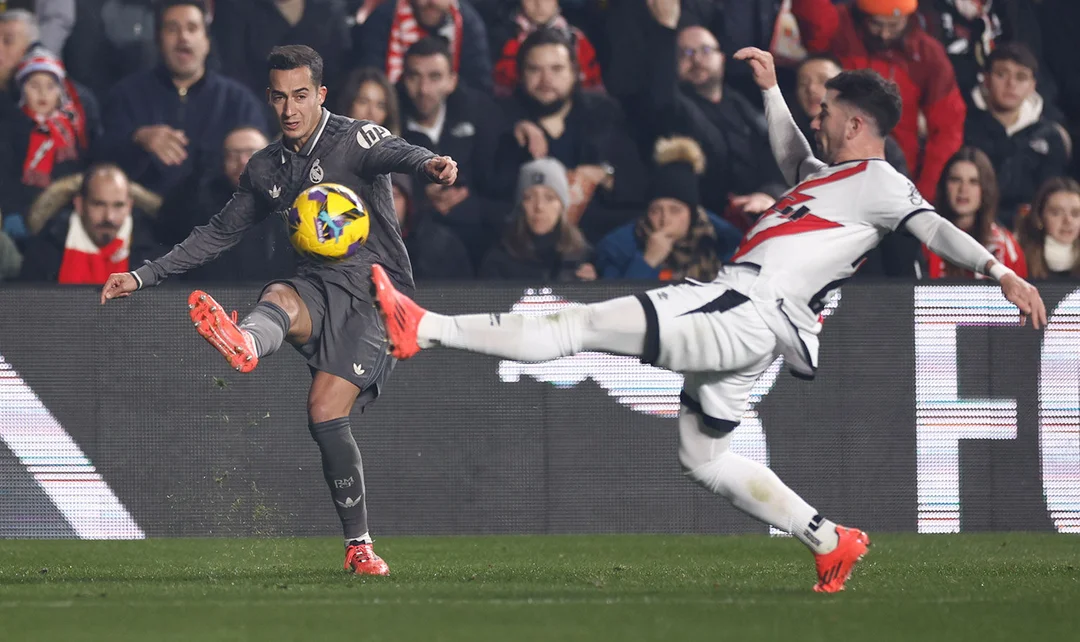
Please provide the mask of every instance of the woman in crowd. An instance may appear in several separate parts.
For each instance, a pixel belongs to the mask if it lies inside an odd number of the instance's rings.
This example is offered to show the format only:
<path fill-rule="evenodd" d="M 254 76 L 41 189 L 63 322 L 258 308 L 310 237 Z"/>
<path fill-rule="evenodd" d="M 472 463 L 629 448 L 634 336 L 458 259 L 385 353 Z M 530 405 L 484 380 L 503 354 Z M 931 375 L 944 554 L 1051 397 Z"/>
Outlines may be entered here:
<path fill-rule="evenodd" d="M 596 249 L 595 267 L 601 278 L 615 278 L 672 281 L 687 278 L 709 281 L 715 278 L 722 263 L 732 256 L 743 235 L 737 228 L 700 206 L 699 178 L 705 167 L 704 155 L 698 143 L 688 138 L 676 137 L 657 141 L 655 158 L 658 168 L 654 170 L 647 213 L 637 220 L 613 231 L 599 242 Z"/>
<path fill-rule="evenodd" d="M 369 120 L 384 127 L 396 135 L 400 135 L 400 116 L 397 95 L 382 71 L 371 67 L 364 67 L 352 70 L 344 83 L 338 100 L 336 113 L 360 120 Z"/>
<path fill-rule="evenodd" d="M 1080 184 L 1070 178 L 1051 178 L 1042 185 L 1035 196 L 1032 211 L 1021 220 L 1019 232 L 1022 248 L 1027 255 L 1030 275 L 1032 279 L 1080 279 Z"/>
<path fill-rule="evenodd" d="M 937 187 L 936 202 L 941 215 L 977 240 L 993 254 L 996 259 L 1025 279 L 1028 274 L 1028 268 L 1023 251 L 1012 234 L 1006 229 L 996 223 L 998 204 L 998 185 L 993 167 L 987 155 L 977 148 L 963 147 L 949 161 L 943 171 Z M 924 247 L 930 278 L 975 278 L 979 276 L 951 265 Z"/>
<path fill-rule="evenodd" d="M 588 263 L 590 249 L 579 229 L 569 221 L 567 214 L 570 203 L 570 190 L 565 167 L 554 158 L 532 160 L 521 167 L 516 192 L 516 205 L 502 240 L 484 258 L 479 273 L 481 278 L 546 282 L 596 279 L 596 273 Z"/>

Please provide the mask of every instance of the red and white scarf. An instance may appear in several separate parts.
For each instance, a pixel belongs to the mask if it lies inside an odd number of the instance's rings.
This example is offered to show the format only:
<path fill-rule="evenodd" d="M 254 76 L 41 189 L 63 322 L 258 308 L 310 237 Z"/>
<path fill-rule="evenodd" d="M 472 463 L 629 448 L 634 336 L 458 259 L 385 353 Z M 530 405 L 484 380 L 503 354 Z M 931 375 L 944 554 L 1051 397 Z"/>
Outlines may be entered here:
<path fill-rule="evenodd" d="M 44 188 L 51 184 L 54 167 L 59 163 L 78 158 L 81 151 L 87 148 L 86 124 L 85 113 L 78 96 L 70 82 L 65 80 L 64 101 L 60 108 L 47 116 L 36 114 L 24 105 L 23 113 L 34 122 L 23 166 L 22 183 L 29 186 Z"/>
<path fill-rule="evenodd" d="M 436 33 L 430 33 L 416 20 L 410 0 L 397 0 L 397 8 L 391 27 L 386 62 L 386 72 L 390 83 L 396 83 L 403 73 L 404 55 L 410 46 L 424 37 L 431 35 L 441 36 L 447 40 L 453 56 L 453 67 L 455 72 L 459 72 L 463 31 L 463 19 L 457 0 L 453 0 L 450 5 L 451 20 L 440 27 Z"/>
<path fill-rule="evenodd" d="M 103 285 L 112 273 L 129 271 L 129 265 L 133 222 L 130 215 L 121 226 L 116 237 L 102 249 L 97 246 L 86 231 L 78 214 L 74 212 L 70 218 L 70 226 L 65 242 L 65 247 L 59 273 L 58 284 L 88 284 Z"/>

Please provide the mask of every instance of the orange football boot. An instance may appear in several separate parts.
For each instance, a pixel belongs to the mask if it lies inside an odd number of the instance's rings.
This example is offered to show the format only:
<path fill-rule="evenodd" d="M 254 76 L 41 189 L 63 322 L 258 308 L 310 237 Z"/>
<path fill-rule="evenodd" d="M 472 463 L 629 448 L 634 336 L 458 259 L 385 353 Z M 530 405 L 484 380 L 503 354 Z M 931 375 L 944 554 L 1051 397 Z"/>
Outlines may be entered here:
<path fill-rule="evenodd" d="M 408 359 L 421 350 L 417 342 L 418 326 L 421 319 L 427 312 L 408 297 L 395 289 L 384 268 L 377 264 L 372 266 L 372 280 L 375 286 L 375 295 L 377 306 L 385 322 L 388 338 L 391 345 L 391 355 L 400 360 Z"/>
<path fill-rule="evenodd" d="M 813 588 L 814 592 L 831 593 L 842 591 L 856 564 L 868 551 L 870 544 L 870 539 L 866 532 L 837 525 L 838 544 L 833 551 L 823 554 L 815 554 L 818 581 Z"/>
<path fill-rule="evenodd" d="M 390 572 L 388 565 L 384 560 L 374 553 L 372 543 L 363 543 L 347 546 L 344 567 L 357 575 L 366 575 L 387 576 Z"/>
<path fill-rule="evenodd" d="M 221 306 L 208 294 L 200 290 L 195 290 L 188 297 L 189 314 L 198 333 L 223 355 L 234 369 L 247 374 L 257 366 L 258 358 L 253 336 L 247 331 L 237 327 L 237 313 L 233 311 L 231 317 L 225 314 Z"/>

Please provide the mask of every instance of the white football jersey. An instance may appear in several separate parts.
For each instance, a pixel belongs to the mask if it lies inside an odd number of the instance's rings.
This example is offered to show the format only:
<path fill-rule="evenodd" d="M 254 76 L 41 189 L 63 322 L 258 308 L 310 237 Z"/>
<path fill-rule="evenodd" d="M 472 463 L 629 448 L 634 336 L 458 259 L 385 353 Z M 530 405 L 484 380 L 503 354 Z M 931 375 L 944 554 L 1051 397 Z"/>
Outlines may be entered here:
<path fill-rule="evenodd" d="M 834 290 L 855 273 L 864 255 L 878 244 L 886 234 L 897 229 L 913 214 L 934 210 L 923 198 L 913 183 L 882 159 L 850 161 L 827 166 L 817 162 L 818 169 L 779 199 L 745 236 L 730 263 L 753 265 L 759 271 L 749 294 L 754 300 L 778 302 L 788 322 L 794 326 L 804 343 L 815 343 L 807 355 L 806 345 L 797 350 L 811 367 L 816 367 L 816 336 L 820 329 L 820 313 Z"/>

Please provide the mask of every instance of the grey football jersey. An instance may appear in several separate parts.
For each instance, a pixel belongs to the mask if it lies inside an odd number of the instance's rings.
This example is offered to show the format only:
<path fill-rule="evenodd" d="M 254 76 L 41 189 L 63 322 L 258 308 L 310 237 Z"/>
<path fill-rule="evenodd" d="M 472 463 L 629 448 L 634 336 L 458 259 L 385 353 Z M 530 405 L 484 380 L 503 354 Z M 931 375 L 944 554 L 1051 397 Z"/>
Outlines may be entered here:
<path fill-rule="evenodd" d="M 371 225 L 368 240 L 354 256 L 339 262 L 317 262 L 301 257 L 298 272 L 304 274 L 315 271 L 323 281 L 336 284 L 357 295 L 368 296 L 371 265 L 377 262 L 384 266 L 397 284 L 411 290 L 414 286 L 411 267 L 395 212 L 389 173 L 406 173 L 431 181 L 421 167 L 436 154 L 424 148 L 412 145 L 371 121 L 359 121 L 333 114 L 323 108 L 321 123 L 299 154 L 288 150 L 279 139 L 253 155 L 241 177 L 239 187 L 227 205 L 205 225 L 195 228 L 187 238 L 162 257 L 134 270 L 144 286 L 156 285 L 168 276 L 181 273 L 210 261 L 239 242 L 245 231 L 269 216 L 275 216 L 284 226 L 290 206 L 300 192 L 317 183 L 339 183 L 358 193 L 367 206 Z"/>

